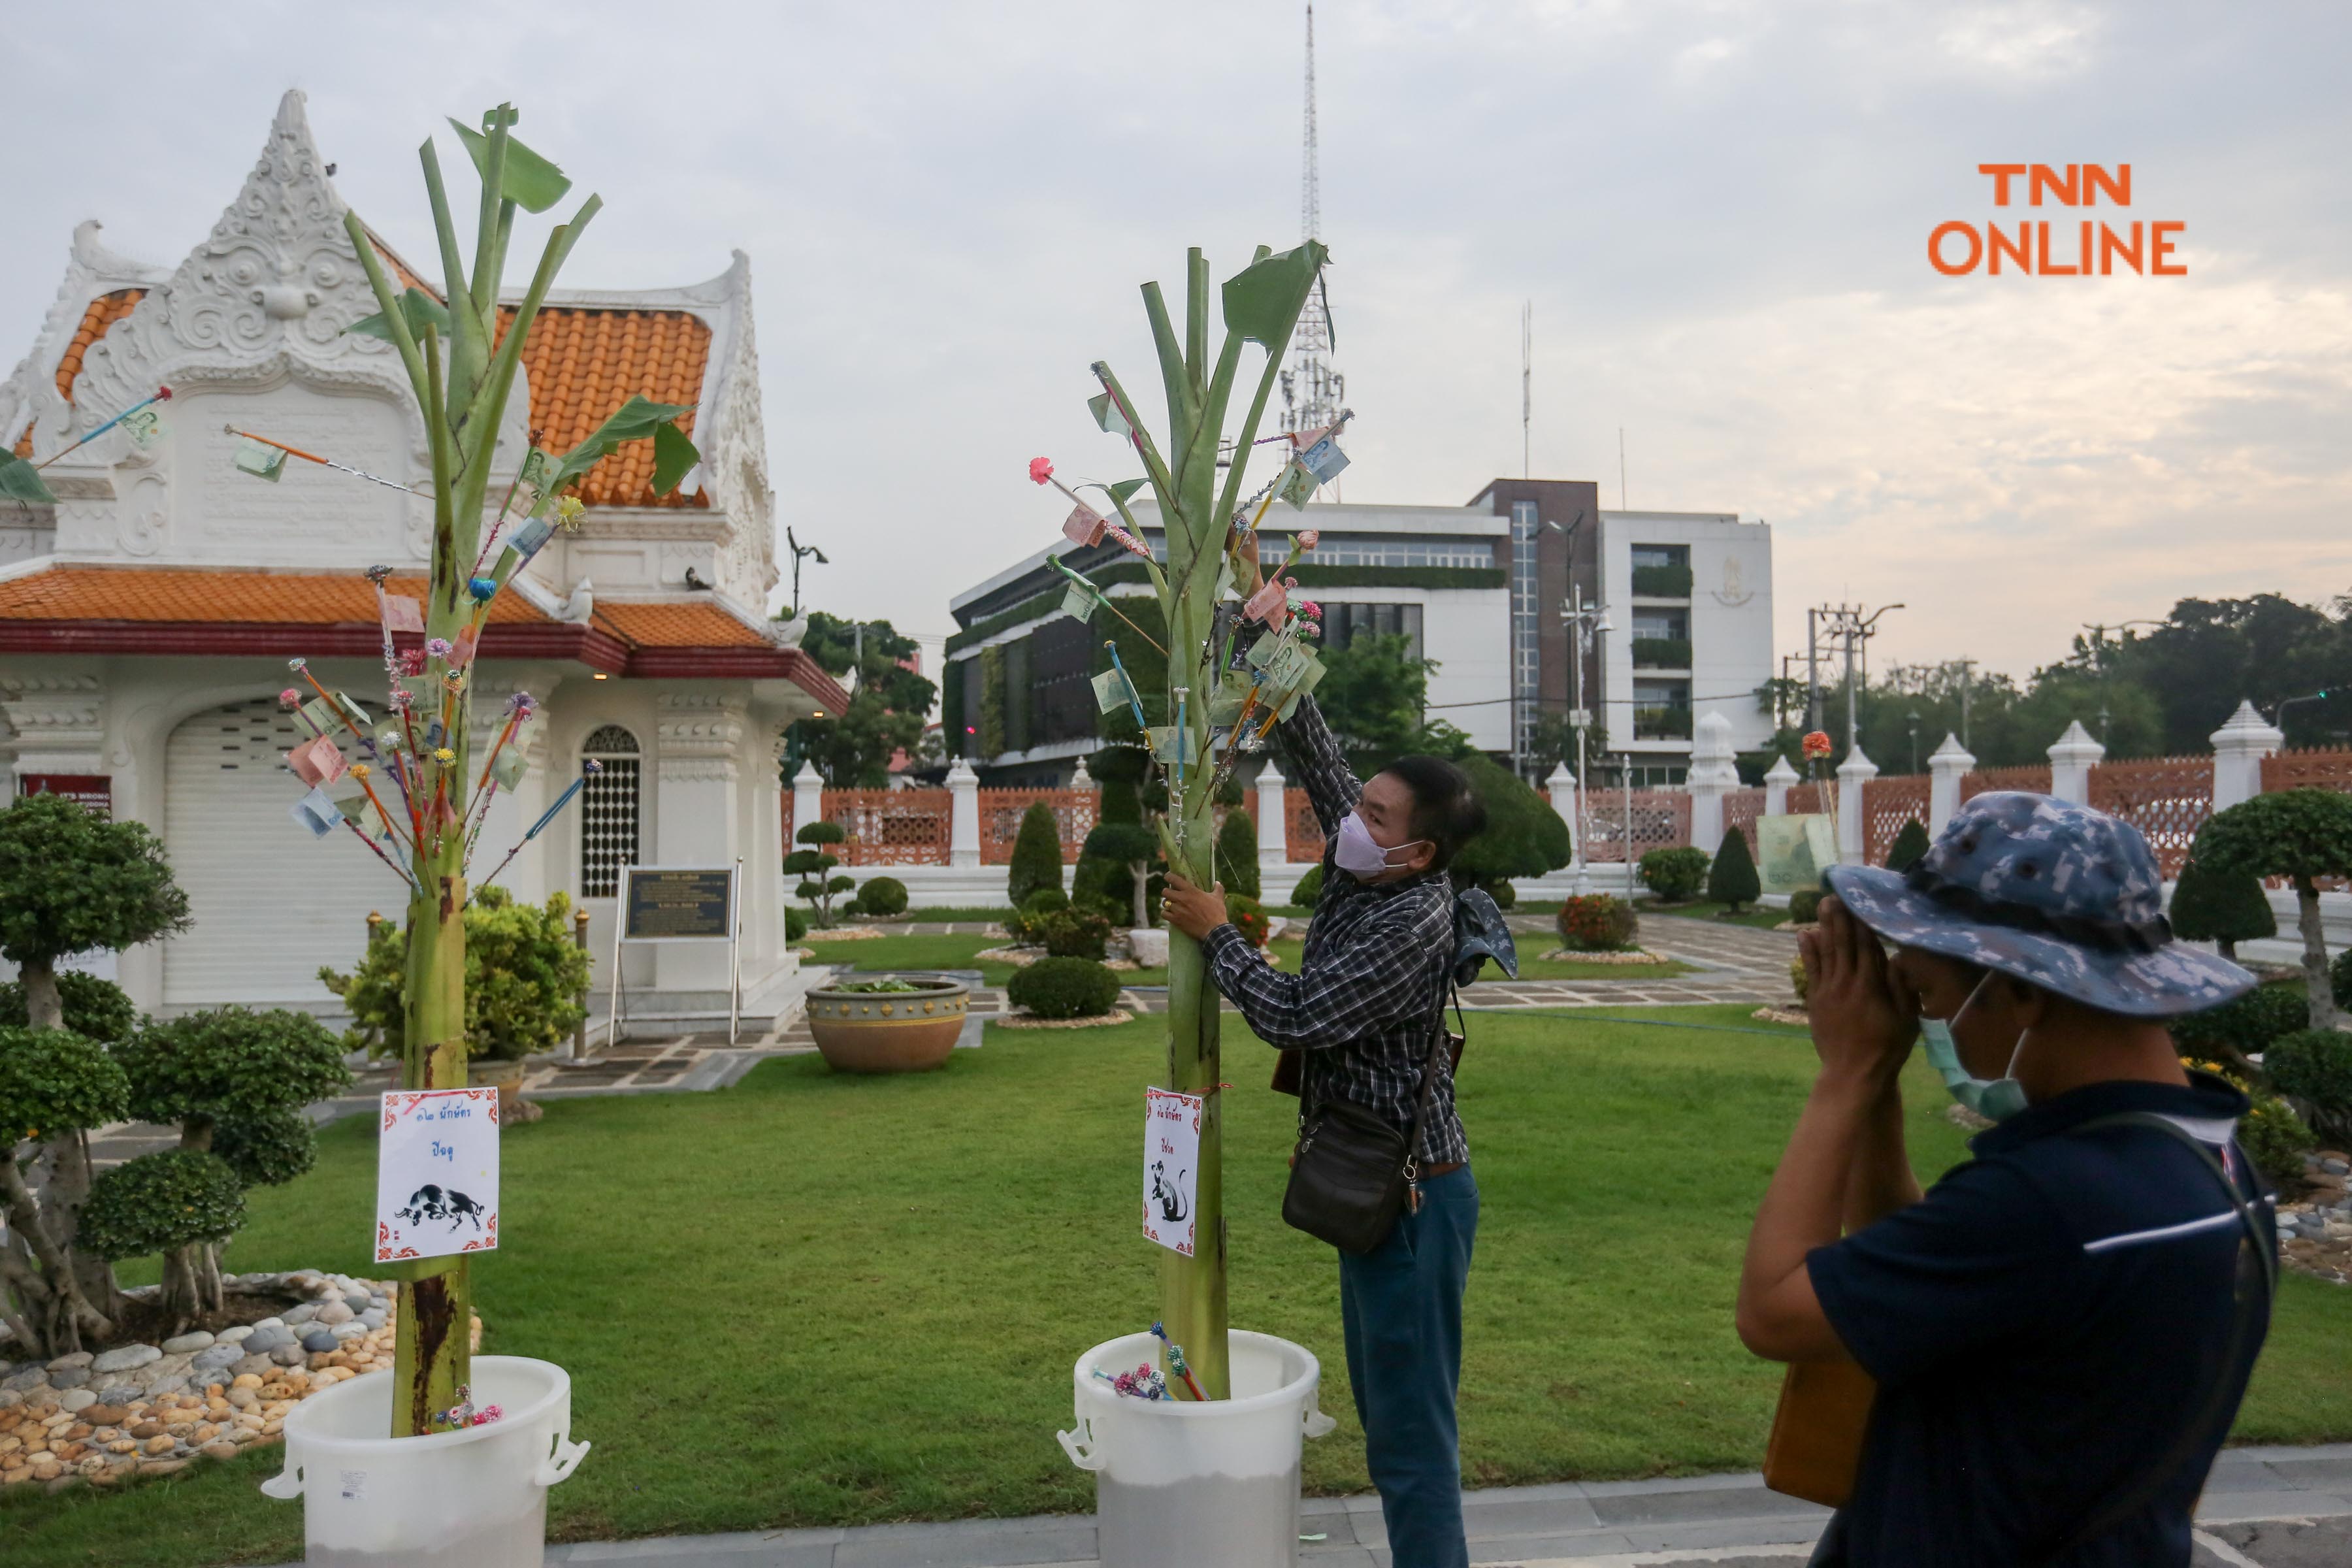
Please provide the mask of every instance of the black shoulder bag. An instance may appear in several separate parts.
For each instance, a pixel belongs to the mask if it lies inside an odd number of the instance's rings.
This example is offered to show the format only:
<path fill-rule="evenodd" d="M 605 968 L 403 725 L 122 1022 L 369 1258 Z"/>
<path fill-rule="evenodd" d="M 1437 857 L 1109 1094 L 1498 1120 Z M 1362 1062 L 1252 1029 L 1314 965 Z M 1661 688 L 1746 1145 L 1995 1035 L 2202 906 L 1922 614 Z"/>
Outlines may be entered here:
<path fill-rule="evenodd" d="M 1452 1048 L 1457 1062 L 1462 1037 L 1443 1027 L 1444 998 L 1441 993 L 1433 1042 L 1423 1068 L 1410 1133 L 1402 1133 L 1372 1110 L 1344 1099 L 1329 1098 L 1303 1116 L 1282 1208 L 1284 1222 L 1349 1254 L 1370 1254 L 1385 1241 L 1417 1184 L 1421 1137 L 1441 1055 Z"/>

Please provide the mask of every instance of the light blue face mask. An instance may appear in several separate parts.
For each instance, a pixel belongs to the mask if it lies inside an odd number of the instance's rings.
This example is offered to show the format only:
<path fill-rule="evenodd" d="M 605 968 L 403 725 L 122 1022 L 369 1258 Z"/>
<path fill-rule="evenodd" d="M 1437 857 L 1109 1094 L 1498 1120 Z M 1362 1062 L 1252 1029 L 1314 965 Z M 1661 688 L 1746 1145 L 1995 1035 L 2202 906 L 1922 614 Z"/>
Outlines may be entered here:
<path fill-rule="evenodd" d="M 1941 1077 L 1955 1100 L 1969 1110 L 1999 1123 L 2022 1111 L 2028 1103 L 2024 1087 L 2013 1075 L 2030 1030 L 2021 1032 L 2004 1077 L 1994 1081 L 1973 1077 L 1959 1058 L 1952 1029 L 1993 976 L 1989 970 L 1949 1020 L 1921 1018 L 1920 1029 L 1929 1063 Z"/>

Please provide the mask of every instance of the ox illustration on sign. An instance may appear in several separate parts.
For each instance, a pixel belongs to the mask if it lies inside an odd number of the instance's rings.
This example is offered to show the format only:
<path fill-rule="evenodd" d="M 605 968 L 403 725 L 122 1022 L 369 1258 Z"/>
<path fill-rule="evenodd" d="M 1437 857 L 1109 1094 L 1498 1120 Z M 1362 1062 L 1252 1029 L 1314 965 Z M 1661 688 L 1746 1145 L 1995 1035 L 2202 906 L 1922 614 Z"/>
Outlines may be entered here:
<path fill-rule="evenodd" d="M 374 1258 L 378 1263 L 496 1248 L 499 1163 L 498 1092 L 494 1087 L 435 1091 L 393 1091 L 382 1096 Z"/>

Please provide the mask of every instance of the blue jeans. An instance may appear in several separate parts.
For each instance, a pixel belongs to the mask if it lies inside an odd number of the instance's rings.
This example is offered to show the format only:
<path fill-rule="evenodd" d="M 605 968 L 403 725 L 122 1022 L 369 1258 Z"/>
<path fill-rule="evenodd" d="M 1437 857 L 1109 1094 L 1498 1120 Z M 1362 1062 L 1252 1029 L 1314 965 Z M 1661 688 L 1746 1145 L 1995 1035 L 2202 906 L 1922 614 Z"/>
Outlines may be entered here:
<path fill-rule="evenodd" d="M 1475 1240 L 1480 1198 L 1469 1167 L 1423 1181 L 1421 1211 L 1402 1214 L 1383 1245 L 1366 1256 L 1339 1255 L 1345 1349 L 1357 1411 L 1366 1435 L 1368 1468 L 1380 1493 L 1393 1568 L 1465 1568 L 1467 1559 L 1462 1513 L 1456 1402 L 1461 1360 L 1461 1307 Z"/>

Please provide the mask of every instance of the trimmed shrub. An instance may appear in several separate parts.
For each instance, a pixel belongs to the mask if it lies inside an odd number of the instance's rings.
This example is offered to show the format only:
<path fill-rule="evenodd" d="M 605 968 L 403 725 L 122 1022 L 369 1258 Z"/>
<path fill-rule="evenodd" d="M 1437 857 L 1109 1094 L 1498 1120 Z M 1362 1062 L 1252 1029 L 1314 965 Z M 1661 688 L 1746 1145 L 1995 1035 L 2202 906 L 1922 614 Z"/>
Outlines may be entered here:
<path fill-rule="evenodd" d="M 243 1188 L 227 1162 L 209 1152 L 182 1148 L 147 1154 L 104 1172 L 94 1180 L 80 1215 L 77 1244 L 110 1261 L 173 1251 L 198 1244 L 226 1242 L 245 1222 Z"/>
<path fill-rule="evenodd" d="M 1229 810 L 1217 833 L 1214 847 L 1214 863 L 1217 876 L 1228 895 L 1257 900 L 1263 895 L 1257 856 L 1255 825 L 1248 813 L 1237 806 Z"/>
<path fill-rule="evenodd" d="M 1727 828 L 1709 869 L 1706 889 L 1708 899 L 1725 903 L 1731 912 L 1738 913 L 1742 905 L 1751 903 L 1761 894 L 1760 881 L 1744 831 L 1737 826 Z"/>
<path fill-rule="evenodd" d="M 851 877 L 831 875 L 840 862 L 828 849 L 846 840 L 846 830 L 840 823 L 815 820 L 799 828 L 794 841 L 814 847 L 787 854 L 781 868 L 785 874 L 802 878 L 793 891 L 812 906 L 818 928 L 830 928 L 835 922 L 833 900 L 856 888 Z"/>
<path fill-rule="evenodd" d="M 8 1158 L 16 1142 L 57 1138 L 125 1119 L 131 1088 L 121 1068 L 100 1044 L 70 1031 L 0 1027 L 0 1158 Z"/>
<path fill-rule="evenodd" d="M 2271 1041 L 2264 1054 L 2263 1071 L 2274 1089 L 2308 1108 L 2307 1118 L 2315 1130 L 2334 1137 L 2352 1129 L 2352 1036 L 2328 1029 L 2306 1029 L 2285 1034 Z"/>
<path fill-rule="evenodd" d="M 1486 891 L 1500 910 L 1507 910 L 1515 907 L 1517 897 L 1515 886 L 1507 879 L 1500 879 L 1479 884 L 1481 890 Z"/>
<path fill-rule="evenodd" d="M 1790 960 L 1789 972 L 1792 989 L 1800 1007 L 1803 1007 L 1807 1003 L 1809 989 L 1809 976 L 1801 958 Z"/>
<path fill-rule="evenodd" d="M 1112 922 L 1099 914 L 1065 907 L 1035 917 L 1039 937 L 1051 956 L 1102 960 Z"/>
<path fill-rule="evenodd" d="M 1800 924 L 1811 924 L 1818 920 L 1819 909 L 1823 894 L 1820 889 L 1804 889 L 1790 895 L 1789 914 L 1791 921 Z"/>
<path fill-rule="evenodd" d="M 1057 887 L 1034 889 L 1019 906 L 1022 912 L 1034 916 L 1055 912 L 1070 907 L 1072 900 Z"/>
<path fill-rule="evenodd" d="M 1517 877 L 1540 877 L 1570 862 L 1572 843 L 1567 824 L 1542 796 L 1507 769 L 1479 754 L 1457 761 L 1486 814 L 1486 828 L 1459 849 L 1450 868 L 1456 887 L 1481 886 Z"/>
<path fill-rule="evenodd" d="M 1255 898 L 1233 895 L 1229 892 L 1226 899 L 1228 916 L 1234 925 L 1256 947 L 1265 948 L 1270 938 L 1270 923 L 1262 904 Z"/>
<path fill-rule="evenodd" d="M 100 977 L 77 972 L 61 972 L 56 975 L 62 1005 L 64 1027 L 87 1038 L 109 1045 L 129 1038 L 140 1021 L 137 1009 L 121 987 Z M 28 1027 L 29 1015 L 21 983 L 0 983 L 0 1027 Z"/>
<path fill-rule="evenodd" d="M 1115 1008 L 1121 987 L 1118 976 L 1098 962 L 1078 957 L 1049 957 L 1022 968 L 1012 976 L 1006 988 L 1009 1001 L 1038 1017 L 1065 1018 L 1104 1016 Z"/>
<path fill-rule="evenodd" d="M 856 906 L 860 911 L 869 915 L 887 917 L 903 913 L 908 907 L 908 896 L 905 884 L 897 879 L 883 876 L 870 879 L 858 889 Z"/>
<path fill-rule="evenodd" d="M 803 911 L 789 907 L 784 910 L 785 931 L 788 942 L 796 942 L 805 937 L 808 928 L 807 917 Z"/>
<path fill-rule="evenodd" d="M 1070 900 L 1056 888 L 1034 889 L 1019 908 L 1003 919 L 1002 924 L 1015 942 L 1024 945 L 1036 945 L 1044 941 L 1045 922 L 1049 917 L 1070 907 Z"/>
<path fill-rule="evenodd" d="M 1106 863 L 1097 880 L 1088 879 L 1088 896 L 1117 900 L 1129 907 L 1128 920 L 1136 927 L 1155 923 L 1160 878 L 1151 870 L 1160 855 L 1158 834 L 1140 823 L 1105 820 L 1090 832 L 1082 849 L 1081 866 L 1089 858 Z"/>
<path fill-rule="evenodd" d="M 2234 960 L 2237 942 L 2271 938 L 2277 934 L 2276 919 L 2256 875 L 2240 870 L 2208 870 L 2193 858 L 2184 864 L 2168 913 L 2176 936 L 2186 941 L 2213 941 L 2223 957 Z M 2347 1002 L 2347 981 L 2352 981 L 2352 973 L 2344 969 L 2344 956 L 2340 954 L 2331 973 L 2338 976 L 2333 988 L 2339 1005 Z"/>
<path fill-rule="evenodd" d="M 2175 1018 L 2168 1026 L 2177 1049 L 2189 1056 L 2212 1055 L 2239 1059 L 2265 1052 L 2273 1040 L 2306 1027 L 2306 1006 L 2301 995 L 2286 986 L 2263 985 L 2217 1007 Z"/>
<path fill-rule="evenodd" d="M 1665 902 L 1683 902 L 1696 899 L 1704 889 L 1710 869 L 1706 853 L 1693 847 L 1652 849 L 1642 856 L 1638 871 L 1643 884 Z"/>
<path fill-rule="evenodd" d="M 469 1056 L 489 1060 L 512 1060 L 559 1047 L 585 1015 L 578 998 L 589 984 L 591 956 L 573 941 L 570 900 L 559 891 L 541 905 L 515 901 L 504 888 L 491 886 L 477 890 L 465 911 L 466 1026 Z M 399 1057 L 404 1049 L 406 929 L 389 920 L 379 926 L 360 964 L 349 976 L 322 966 L 318 974 L 324 987 L 343 998 L 354 1022 L 344 1038 L 348 1048 L 366 1048 L 373 1057 Z"/>
<path fill-rule="evenodd" d="M 1312 910 L 1318 902 L 1323 888 L 1323 866 L 1318 862 L 1299 879 L 1292 893 L 1290 902 L 1295 906 Z"/>
<path fill-rule="evenodd" d="M 1898 871 L 1906 871 L 1927 852 L 1930 843 L 1926 828 L 1918 819 L 1913 818 L 1905 822 L 1889 847 L 1885 862 L 1887 868 Z"/>
<path fill-rule="evenodd" d="M 1638 930 L 1638 920 L 1631 903 L 1610 895 L 1598 894 L 1565 899 L 1557 921 L 1564 946 L 1579 952 L 1618 952 L 1631 947 Z"/>
<path fill-rule="evenodd" d="M 2239 1121 L 2237 1138 L 2259 1169 L 2276 1185 L 2304 1176 L 2304 1156 L 2316 1147 L 2316 1136 L 2284 1099 L 2256 1094 L 2247 1115 Z"/>
<path fill-rule="evenodd" d="M 1022 819 L 1010 858 L 1007 889 L 1011 903 L 1023 907 L 1031 893 L 1048 887 L 1058 893 L 1063 889 L 1063 862 L 1058 826 L 1052 809 L 1042 801 L 1031 804 Z"/>

